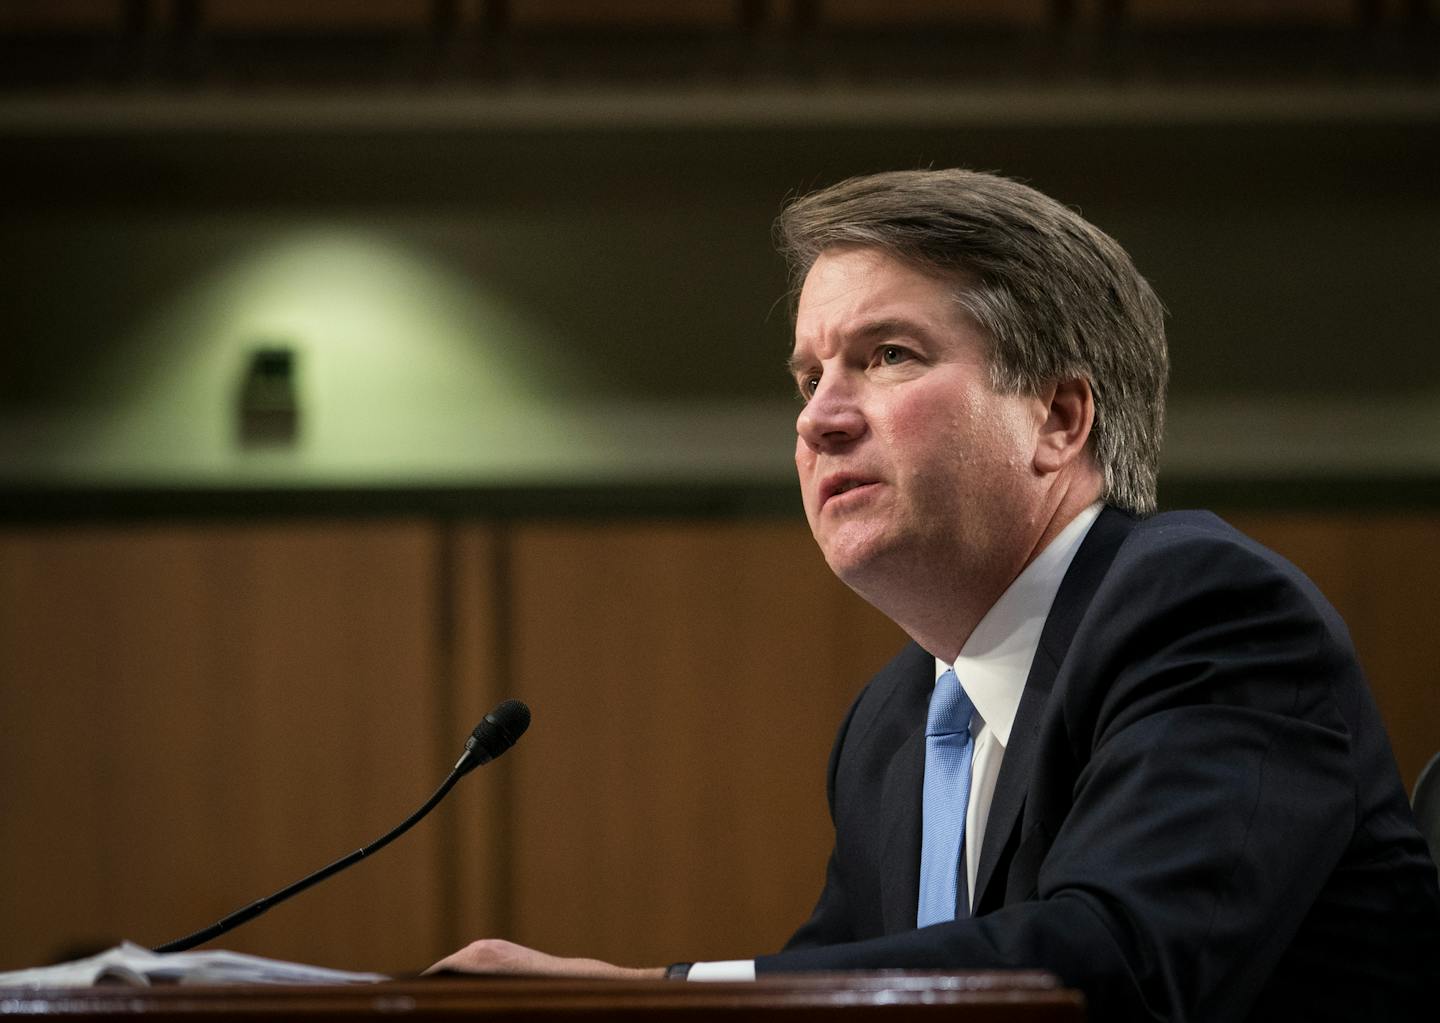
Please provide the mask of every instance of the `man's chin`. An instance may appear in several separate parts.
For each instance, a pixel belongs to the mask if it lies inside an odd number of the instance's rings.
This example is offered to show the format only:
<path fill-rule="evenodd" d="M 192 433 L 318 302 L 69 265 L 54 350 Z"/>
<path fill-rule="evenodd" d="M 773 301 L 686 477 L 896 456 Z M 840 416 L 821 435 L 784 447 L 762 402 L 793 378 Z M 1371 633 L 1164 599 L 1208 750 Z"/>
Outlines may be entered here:
<path fill-rule="evenodd" d="M 861 592 L 867 579 L 871 579 L 884 571 L 884 565 L 891 560 L 892 550 L 889 538 L 881 534 L 850 535 L 832 538 L 830 542 L 821 546 L 828 566 L 835 575 L 853 589 Z"/>

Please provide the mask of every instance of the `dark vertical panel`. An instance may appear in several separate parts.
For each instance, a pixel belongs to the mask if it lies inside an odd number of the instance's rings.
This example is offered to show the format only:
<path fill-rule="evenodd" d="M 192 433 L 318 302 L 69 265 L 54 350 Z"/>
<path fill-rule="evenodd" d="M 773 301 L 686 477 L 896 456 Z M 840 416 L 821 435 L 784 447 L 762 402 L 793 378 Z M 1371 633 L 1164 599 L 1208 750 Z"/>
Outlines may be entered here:
<path fill-rule="evenodd" d="M 1356 560 L 1366 567 L 1364 590 L 1368 609 L 1364 631 L 1357 641 L 1394 745 L 1403 779 L 1412 788 L 1424 764 L 1440 749 L 1440 588 L 1440 518 L 1415 516 L 1388 516 L 1367 521 L 1356 542 Z"/>
<path fill-rule="evenodd" d="M 512 751 L 466 778 L 447 807 L 447 842 L 452 843 L 453 879 L 446 879 L 445 899 L 447 952 L 477 937 L 501 936 L 510 932 L 510 854 L 515 815 L 526 811 L 511 804 L 515 775 L 522 762 L 535 757 L 533 734 L 527 734 Z M 453 746 L 456 757 L 470 728 L 510 693 L 506 653 L 509 643 L 505 534 L 503 528 L 476 523 L 451 526 L 453 620 L 455 624 L 453 659 Z M 541 718 L 532 731 L 542 731 L 549 724 Z"/>

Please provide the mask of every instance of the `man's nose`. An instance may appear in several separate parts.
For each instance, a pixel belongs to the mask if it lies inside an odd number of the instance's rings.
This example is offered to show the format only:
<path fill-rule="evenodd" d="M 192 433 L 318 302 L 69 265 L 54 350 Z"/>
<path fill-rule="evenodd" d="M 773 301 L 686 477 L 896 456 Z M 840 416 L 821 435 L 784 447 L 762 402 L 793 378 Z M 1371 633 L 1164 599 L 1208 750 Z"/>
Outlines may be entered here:
<path fill-rule="evenodd" d="M 797 419 L 797 434 L 812 451 L 821 452 L 851 443 L 863 436 L 866 430 L 866 421 L 860 407 L 857 396 L 847 382 L 832 375 L 823 378 Z"/>

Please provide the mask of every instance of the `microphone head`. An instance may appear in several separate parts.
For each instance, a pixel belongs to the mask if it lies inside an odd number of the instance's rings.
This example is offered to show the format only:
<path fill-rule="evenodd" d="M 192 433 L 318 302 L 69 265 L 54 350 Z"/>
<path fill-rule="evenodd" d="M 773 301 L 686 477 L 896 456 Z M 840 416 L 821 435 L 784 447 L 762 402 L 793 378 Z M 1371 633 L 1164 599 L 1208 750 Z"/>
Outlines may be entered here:
<path fill-rule="evenodd" d="M 490 712 L 475 728 L 465 744 L 466 751 L 457 767 L 465 771 L 489 762 L 506 752 L 526 732 L 531 720 L 531 712 L 525 703 L 515 699 L 507 699 Z"/>

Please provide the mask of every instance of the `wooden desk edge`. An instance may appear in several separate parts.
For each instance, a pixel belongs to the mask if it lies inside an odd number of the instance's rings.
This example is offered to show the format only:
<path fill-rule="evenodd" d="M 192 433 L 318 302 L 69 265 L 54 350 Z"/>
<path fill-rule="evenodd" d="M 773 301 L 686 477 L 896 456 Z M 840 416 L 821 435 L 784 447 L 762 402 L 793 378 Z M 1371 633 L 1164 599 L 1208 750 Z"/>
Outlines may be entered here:
<path fill-rule="evenodd" d="M 792 1020 L 844 1010 L 850 1019 L 880 1009 L 892 1020 L 963 1007 L 971 1020 L 1084 1020 L 1083 999 L 1079 992 L 1061 987 L 1055 977 L 1039 972 L 971 972 L 936 974 L 900 971 L 852 974 L 798 974 L 737 983 L 680 983 L 664 981 L 593 981 L 572 979 L 447 977 L 396 980 L 372 985 L 308 986 L 166 986 L 143 988 L 120 986 L 59 990 L 0 990 L 0 1015 L 16 1014 L 111 1019 L 117 1016 L 163 1016 L 169 1021 L 223 1017 L 230 1023 L 300 1016 L 313 1020 L 404 1016 L 410 1021 L 519 1018 L 533 1021 L 644 1017 L 676 1020 L 731 1014 L 757 1015 L 776 1014 Z"/>

